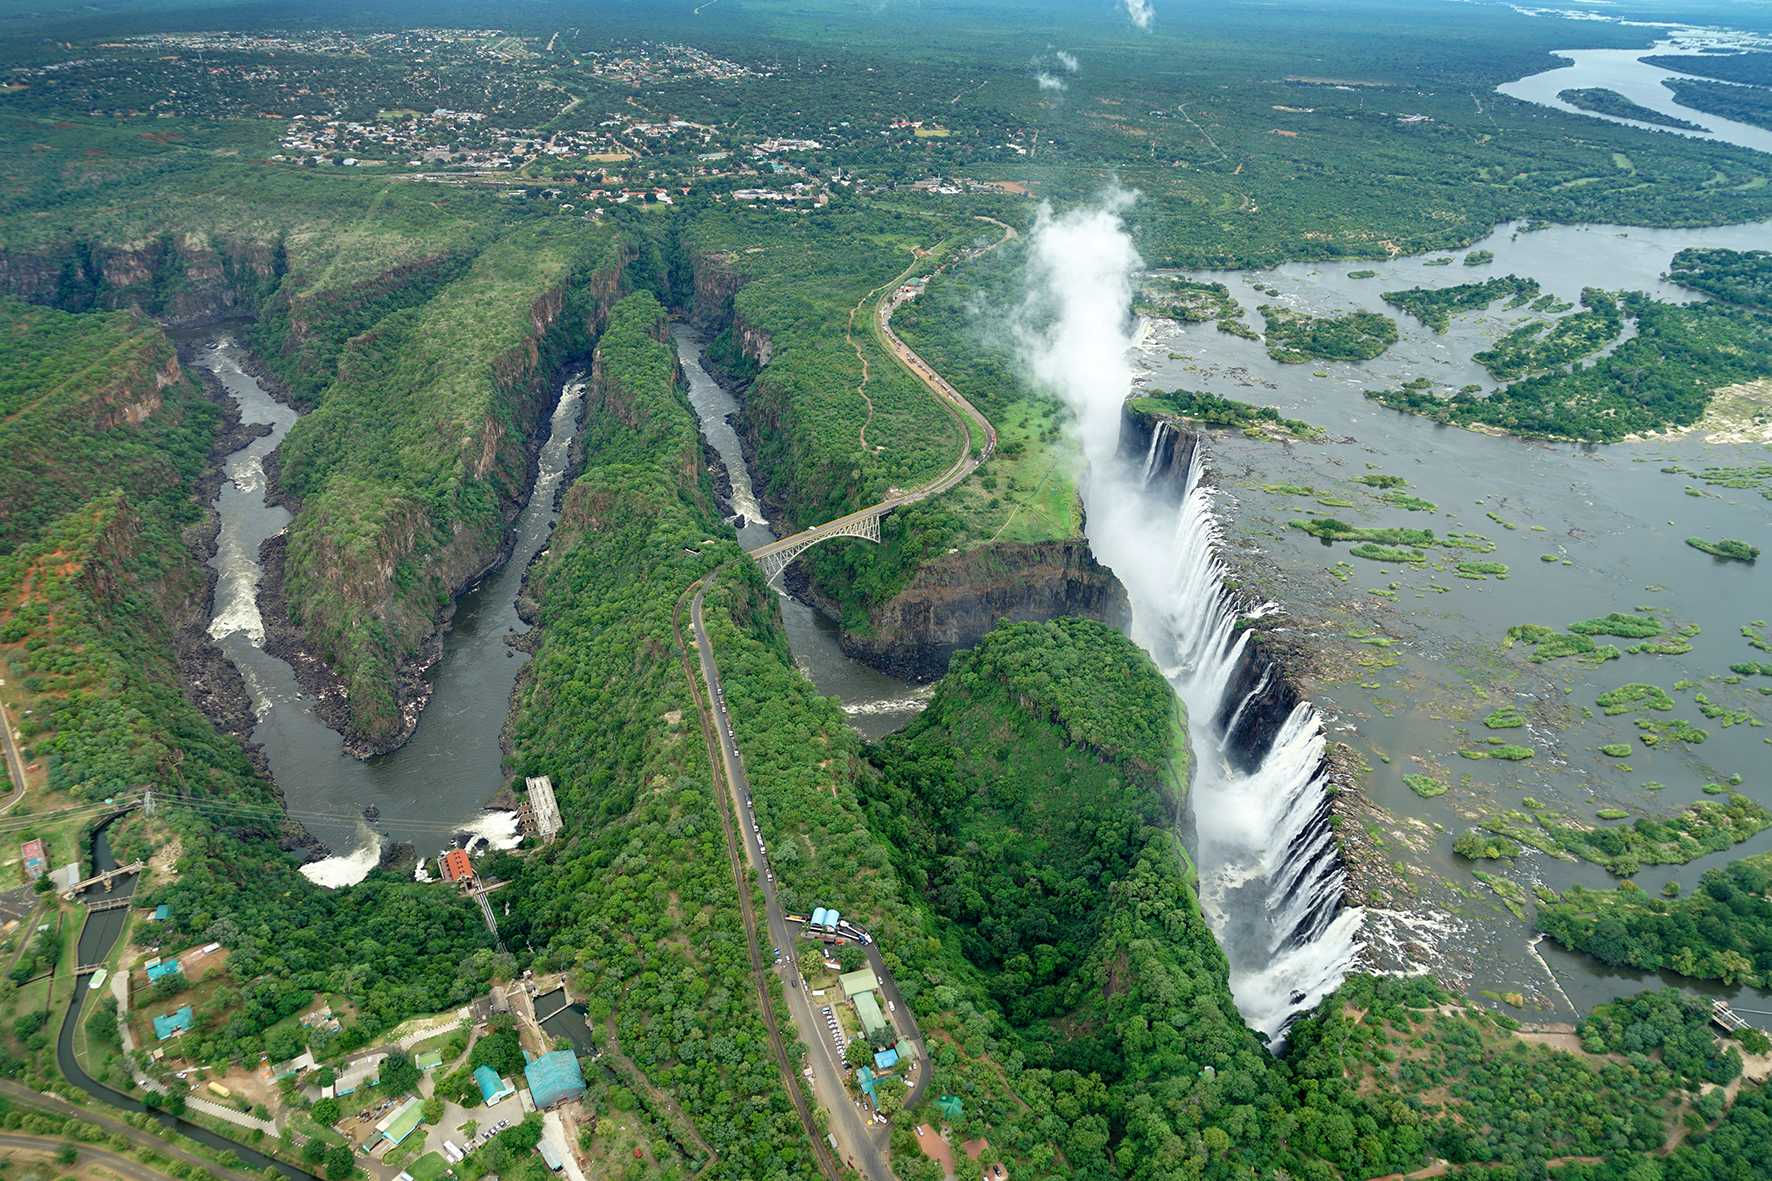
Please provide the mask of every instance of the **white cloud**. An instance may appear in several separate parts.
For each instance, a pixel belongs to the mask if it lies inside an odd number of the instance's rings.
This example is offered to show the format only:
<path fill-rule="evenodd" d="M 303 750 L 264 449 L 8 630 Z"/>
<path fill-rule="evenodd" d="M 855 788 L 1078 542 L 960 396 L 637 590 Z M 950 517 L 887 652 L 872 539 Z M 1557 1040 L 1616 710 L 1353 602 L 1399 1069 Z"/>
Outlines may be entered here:
<path fill-rule="evenodd" d="M 1080 67 L 1079 61 L 1075 54 L 1061 49 L 1054 51 L 1054 56 L 1060 66 L 1070 73 L 1074 74 L 1078 72 Z"/>
<path fill-rule="evenodd" d="M 1067 83 L 1063 79 L 1042 70 L 1036 76 L 1036 81 L 1040 90 L 1048 92 L 1062 92 L 1068 89 Z"/>
<path fill-rule="evenodd" d="M 1148 30 L 1154 17 L 1154 7 L 1151 0 L 1122 0 L 1122 4 L 1129 18 L 1140 30 Z"/>

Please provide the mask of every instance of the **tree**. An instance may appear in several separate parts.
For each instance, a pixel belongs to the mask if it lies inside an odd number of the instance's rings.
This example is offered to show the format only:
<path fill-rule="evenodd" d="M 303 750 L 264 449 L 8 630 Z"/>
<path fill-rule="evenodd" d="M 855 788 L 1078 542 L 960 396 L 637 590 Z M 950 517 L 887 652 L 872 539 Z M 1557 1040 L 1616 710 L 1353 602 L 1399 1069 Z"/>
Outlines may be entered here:
<path fill-rule="evenodd" d="M 340 1104 L 336 1098 L 323 1098 L 314 1104 L 311 1114 L 314 1120 L 322 1126 L 329 1127 L 337 1122 L 341 1114 Z"/>
<path fill-rule="evenodd" d="M 866 964 L 866 956 L 861 948 L 853 944 L 845 944 L 837 949 L 837 954 L 836 958 L 840 968 L 844 972 L 854 971 Z"/>
<path fill-rule="evenodd" d="M 865 1066 L 872 1061 L 873 1053 L 871 1046 L 862 1039 L 854 1039 L 849 1042 L 844 1051 L 844 1062 L 853 1067 Z"/>
<path fill-rule="evenodd" d="M 379 1081 L 381 1087 L 392 1095 L 402 1095 L 416 1090 L 420 1080 L 420 1072 L 410 1055 L 397 1051 L 388 1055 L 381 1065 Z"/>
<path fill-rule="evenodd" d="M 341 1181 L 350 1176 L 354 1169 L 354 1158 L 351 1149 L 344 1145 L 336 1145 L 327 1148 L 324 1157 L 324 1173 L 328 1181 Z"/>
<path fill-rule="evenodd" d="M 823 963 L 823 952 L 821 947 L 815 943 L 810 943 L 800 951 L 797 960 L 797 964 L 802 975 L 809 976 L 821 970 Z"/>

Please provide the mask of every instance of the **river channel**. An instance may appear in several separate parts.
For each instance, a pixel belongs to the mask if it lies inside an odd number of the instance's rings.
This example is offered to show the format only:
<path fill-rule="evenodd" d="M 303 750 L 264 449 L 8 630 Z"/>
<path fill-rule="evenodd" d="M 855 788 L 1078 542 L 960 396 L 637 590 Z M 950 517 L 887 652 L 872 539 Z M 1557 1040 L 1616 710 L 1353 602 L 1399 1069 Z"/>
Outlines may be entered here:
<path fill-rule="evenodd" d="M 824 615 L 784 591 L 778 596 L 781 615 L 795 663 L 823 694 L 837 698 L 852 726 L 870 740 L 903 728 L 927 703 L 930 687 L 899 680 L 848 657 L 840 647 L 838 627 Z M 777 539 L 755 495 L 753 479 L 732 421 L 742 407 L 707 371 L 701 359 L 707 342 L 692 326 L 680 323 L 673 326 L 672 337 L 704 439 L 719 457 L 731 480 L 730 502 L 740 543 L 748 550 Z"/>
<path fill-rule="evenodd" d="M 503 785 L 501 737 L 517 675 L 529 657 L 512 643 L 526 629 L 514 607 L 525 569 L 545 544 L 555 520 L 555 504 L 583 403 L 583 378 L 567 379 L 553 413 L 532 493 L 516 522 L 509 559 L 460 598 L 444 640 L 444 655 L 431 671 L 433 690 L 412 738 L 393 752 L 363 761 L 345 753 L 339 735 L 321 722 L 288 663 L 264 651 L 265 630 L 257 602 L 260 546 L 289 525 L 289 511 L 266 500 L 265 458 L 281 444 L 297 415 L 274 399 L 249 372 L 239 345 L 225 333 L 207 341 L 196 358 L 236 400 L 243 423 L 269 425 L 270 431 L 227 457 L 217 507 L 222 525 L 212 565 L 218 574 L 211 634 L 246 681 L 257 720 L 251 739 L 263 749 L 290 812 L 335 854 L 302 869 L 314 881 L 333 887 L 358 881 L 375 866 L 385 841 L 412 842 L 421 857 L 431 855 L 468 832 L 501 845 L 515 841 L 515 813 L 486 810 L 485 803 Z M 362 817 L 371 805 L 379 814 L 372 824 Z"/>
<path fill-rule="evenodd" d="M 501 737 L 517 676 L 529 657 L 512 642 L 527 629 L 514 607 L 526 567 L 547 542 L 583 405 L 584 379 L 576 375 L 565 381 L 539 459 L 536 483 L 515 524 L 510 557 L 460 598 L 444 639 L 443 656 L 431 670 L 432 692 L 411 739 L 392 752 L 363 761 L 345 752 L 339 735 L 320 719 L 289 664 L 265 650 L 265 628 L 257 600 L 262 574 L 259 549 L 289 526 L 290 512 L 267 499 L 266 458 L 279 447 L 298 415 L 269 394 L 251 372 L 247 357 L 233 337 L 221 332 L 202 342 L 194 362 L 214 375 L 237 404 L 242 422 L 269 430 L 227 457 L 216 503 L 221 525 L 212 566 L 218 575 L 210 634 L 244 678 L 256 717 L 252 740 L 262 748 L 290 812 L 333 853 L 302 869 L 313 881 L 335 887 L 358 881 L 376 865 L 386 842 L 410 842 L 422 857 L 476 834 L 499 846 L 515 843 L 515 815 L 484 806 L 503 784 Z M 838 698 L 855 728 L 871 739 L 900 728 L 923 707 L 929 688 L 893 679 L 843 654 L 834 623 L 785 593 L 780 604 L 794 660 L 820 690 Z M 749 548 L 775 538 L 753 493 L 748 469 L 731 420 L 739 405 L 702 367 L 703 339 L 681 324 L 673 332 L 702 431 L 727 468 L 740 541 Z"/>
<path fill-rule="evenodd" d="M 1723 142 L 1763 152 L 1772 152 L 1772 131 L 1679 105 L 1664 80 L 1692 77 L 1643 62 L 1644 57 L 1666 54 L 1679 55 L 1762 49 L 1772 45 L 1765 37 L 1730 30 L 1669 25 L 1670 36 L 1646 49 L 1575 49 L 1554 51 L 1569 63 L 1498 87 L 1499 92 L 1508 96 L 1566 112 L 1661 132 Z M 1565 90 L 1593 88 L 1615 91 L 1640 106 L 1698 125 L 1703 132 L 1665 127 L 1579 109 L 1557 97 Z"/>
<path fill-rule="evenodd" d="M 1192 277 L 1225 284 L 1258 329 L 1264 303 L 1320 315 L 1367 309 L 1397 320 L 1400 341 L 1371 362 L 1280 364 L 1261 345 L 1202 325 L 1150 320 L 1140 329 L 1140 388 L 1199 390 L 1266 406 L 1325 428 L 1325 441 L 1288 444 L 1217 434 L 1210 453 L 1219 509 L 1260 590 L 1284 611 L 1280 632 L 1318 656 L 1309 691 L 1328 719 L 1330 740 L 1346 743 L 1366 769 L 1358 784 L 1378 809 L 1370 855 L 1390 863 L 1405 885 L 1368 907 L 1366 938 L 1377 967 L 1436 970 L 1473 988 L 1527 994 L 1527 1016 L 1561 1015 L 1647 982 L 1541 944 L 1556 980 L 1526 945 L 1531 932 L 1450 851 L 1451 836 L 1496 811 L 1547 805 L 1591 826 L 1602 809 L 1665 815 L 1726 785 L 1772 807 L 1772 699 L 1728 666 L 1759 656 L 1742 630 L 1772 618 L 1772 565 L 1720 561 L 1687 547 L 1686 537 L 1738 537 L 1772 550 L 1772 493 L 1704 481 L 1704 468 L 1772 468 L 1772 421 L 1711 441 L 1704 431 L 1609 447 L 1543 443 L 1465 431 L 1381 407 L 1362 394 L 1424 376 L 1439 386 L 1495 385 L 1471 355 L 1536 314 L 1527 308 L 1462 315 L 1441 335 L 1383 302 L 1380 293 L 1519 274 L 1572 303 L 1586 286 L 1642 291 L 1671 302 L 1696 298 L 1662 278 L 1674 253 L 1685 246 L 1761 249 L 1772 243 L 1772 224 L 1695 230 L 1563 226 L 1530 233 L 1505 225 L 1475 247 L 1495 257 L 1466 267 L 1459 256 L 1419 256 L 1382 263 L 1295 264 L 1260 272 L 1194 273 Z M 1594 666 L 1567 659 L 1535 664 L 1504 638 L 1514 624 L 1551 625 L 1649 607 L 1668 630 L 1696 624 L 1689 653 L 1630 653 Z M 1459 577 L 1449 557 L 1411 566 L 1361 560 L 1289 526 L 1308 516 L 1332 516 L 1360 526 L 1424 528 L 1481 535 L 1494 551 L 1457 555 L 1506 564 L 1506 576 Z M 1684 719 L 1709 733 L 1703 744 L 1638 744 L 1638 715 L 1604 716 L 1596 695 L 1634 681 L 1669 691 L 1676 707 L 1647 720 Z M 1486 867 L 1530 891 L 1616 884 L 1604 870 L 1530 851 L 1515 861 Z M 1742 854 L 1772 849 L 1772 829 L 1733 850 L 1681 866 L 1646 868 L 1632 879 L 1652 894 L 1671 880 L 1689 892 L 1705 870 Z M 1461 758 L 1493 736 L 1483 719 L 1502 705 L 1519 707 L 1528 724 L 1498 733 L 1535 751 L 1525 762 Z M 1402 476 L 1406 493 L 1432 504 L 1411 511 L 1359 477 Z M 1402 780 L 1405 773 L 1429 773 L 1452 786 L 1447 795 L 1421 800 Z M 1741 992 L 1744 1007 L 1772 1011 L 1772 998 Z M 1630 744 L 1629 758 L 1604 756 L 1605 744 Z M 1736 720 L 1701 712 L 1725 708 Z"/>

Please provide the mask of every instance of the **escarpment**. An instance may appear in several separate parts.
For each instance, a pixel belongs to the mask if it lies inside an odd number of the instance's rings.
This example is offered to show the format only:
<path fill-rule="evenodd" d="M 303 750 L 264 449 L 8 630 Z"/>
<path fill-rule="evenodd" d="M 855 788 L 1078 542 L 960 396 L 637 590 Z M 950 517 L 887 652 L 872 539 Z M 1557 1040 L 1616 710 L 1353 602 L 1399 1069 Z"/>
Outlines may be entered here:
<path fill-rule="evenodd" d="M 441 655 L 441 633 L 458 595 L 506 559 L 507 534 L 533 479 L 541 437 L 565 367 L 587 355 L 623 285 L 624 252 L 612 250 L 574 254 L 547 285 L 531 296 L 518 322 L 493 341 L 454 342 L 432 330 L 480 304 L 483 261 L 423 308 L 396 313 L 349 343 L 320 408 L 298 423 L 283 448 L 279 487 L 297 504 L 282 562 L 282 587 L 269 588 L 272 612 L 278 588 L 298 644 L 335 675 L 347 705 L 342 718 L 348 748 L 361 755 L 391 750 L 410 736 L 430 690 L 423 673 Z"/>
<path fill-rule="evenodd" d="M 135 308 L 151 315 L 170 328 L 189 328 L 257 313 L 260 303 L 274 290 L 288 267 L 280 238 L 253 239 L 196 233 L 165 233 L 137 241 L 114 243 L 76 239 L 34 250 L 0 249 L 0 290 L 28 301 L 74 311 Z"/>

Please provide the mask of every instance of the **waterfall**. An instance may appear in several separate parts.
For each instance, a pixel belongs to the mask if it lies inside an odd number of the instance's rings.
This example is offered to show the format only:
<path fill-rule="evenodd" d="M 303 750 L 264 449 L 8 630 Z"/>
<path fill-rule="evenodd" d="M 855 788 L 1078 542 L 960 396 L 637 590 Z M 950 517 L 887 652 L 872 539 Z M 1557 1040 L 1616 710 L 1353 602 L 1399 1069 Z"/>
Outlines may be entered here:
<path fill-rule="evenodd" d="M 1362 911 L 1342 906 L 1346 877 L 1332 827 L 1323 720 L 1310 702 L 1298 700 L 1277 727 L 1250 729 L 1280 674 L 1273 660 L 1253 652 L 1241 605 L 1228 589 L 1222 529 L 1205 476 L 1204 445 L 1194 445 L 1189 456 L 1181 505 L 1174 509 L 1153 484 L 1152 458 L 1136 471 L 1132 456 L 1104 479 L 1091 479 L 1089 533 L 1097 554 L 1125 580 L 1134 602 L 1134 637 L 1152 654 L 1186 705 L 1196 763 L 1191 798 L 1198 848 L 1201 903 L 1228 957 L 1232 992 L 1245 1019 L 1278 1045 L 1289 1022 L 1335 989 L 1351 968 L 1358 952 Z M 1271 732 L 1265 749 L 1250 745 Z M 1259 670 L 1243 668 L 1251 660 L 1262 661 Z"/>
<path fill-rule="evenodd" d="M 1142 485 L 1148 486 L 1156 470 L 1159 459 L 1160 447 L 1165 434 L 1170 428 L 1167 421 L 1158 420 L 1153 430 L 1143 469 Z"/>
<path fill-rule="evenodd" d="M 1220 742 L 1220 750 L 1227 749 L 1248 706 L 1264 692 L 1272 682 L 1275 664 L 1269 661 L 1263 668 L 1260 678 L 1254 688 L 1245 694 L 1226 724 Z"/>
<path fill-rule="evenodd" d="M 1323 724 L 1309 702 L 1298 702 L 1283 720 L 1262 713 L 1264 687 L 1277 674 L 1250 645 L 1250 631 L 1238 625 L 1259 610 L 1243 610 L 1228 591 L 1220 524 L 1203 477 L 1203 445 L 1190 447 L 1179 509 L 1168 481 L 1156 478 L 1173 424 L 1156 424 L 1140 471 L 1137 455 L 1119 452 L 1125 401 L 1134 391 L 1132 290 L 1141 263 L 1121 217 L 1135 197 L 1116 187 L 1091 204 L 1058 213 L 1041 205 L 1028 238 L 1024 301 L 1011 329 L 1028 377 L 1060 395 L 1073 412 L 1077 440 L 1085 466 L 1086 531 L 1094 557 L 1117 575 L 1132 602 L 1132 636 L 1154 659 L 1187 707 L 1194 768 L 1191 792 L 1202 905 L 1227 956 L 1232 993 L 1245 1020 L 1277 1043 L 1289 1022 L 1339 986 L 1358 954 L 1362 911 L 1341 906 L 1345 875 L 1331 826 Z M 1227 709 L 1226 695 L 1253 679 L 1262 683 Z M 1273 735 L 1263 750 L 1229 732 L 1240 726 L 1245 734 Z M 1267 724 L 1251 729 L 1252 712 Z"/>

